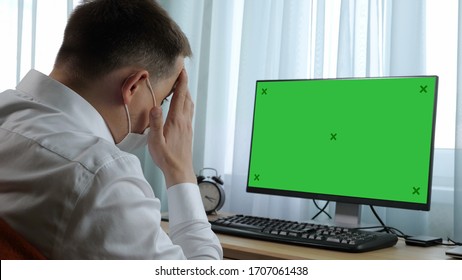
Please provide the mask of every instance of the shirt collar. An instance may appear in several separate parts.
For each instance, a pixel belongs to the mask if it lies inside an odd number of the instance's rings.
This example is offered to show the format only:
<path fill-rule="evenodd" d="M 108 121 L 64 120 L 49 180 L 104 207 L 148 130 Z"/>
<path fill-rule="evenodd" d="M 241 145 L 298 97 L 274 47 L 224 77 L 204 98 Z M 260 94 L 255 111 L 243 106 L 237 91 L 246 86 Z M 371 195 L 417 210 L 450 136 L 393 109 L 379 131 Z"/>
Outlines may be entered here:
<path fill-rule="evenodd" d="M 96 136 L 111 142 L 114 143 L 114 140 L 110 131 L 104 119 L 94 107 L 78 94 L 63 84 L 36 70 L 30 70 L 27 74 L 17 86 L 17 90 L 24 92 L 41 102 L 50 106 L 54 107 L 65 114 L 74 119 L 79 120 L 83 128 L 87 129 Z"/>

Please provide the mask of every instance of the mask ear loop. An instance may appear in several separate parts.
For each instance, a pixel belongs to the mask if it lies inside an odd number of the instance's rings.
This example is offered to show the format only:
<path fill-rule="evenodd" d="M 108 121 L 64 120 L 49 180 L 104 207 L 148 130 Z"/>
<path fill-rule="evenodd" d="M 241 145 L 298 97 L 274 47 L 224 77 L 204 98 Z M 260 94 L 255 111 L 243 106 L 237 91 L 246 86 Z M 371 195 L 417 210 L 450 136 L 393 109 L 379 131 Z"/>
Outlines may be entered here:
<path fill-rule="evenodd" d="M 154 107 L 157 107 L 157 103 L 156 100 L 151 84 L 149 80 L 149 78 L 146 79 L 148 88 L 150 91 L 152 95 Z"/>
<path fill-rule="evenodd" d="M 128 123 L 128 134 L 131 133 L 131 122 L 129 114 L 129 110 L 127 104 L 124 104 L 125 109 L 127 117 Z M 128 77 L 127 78 L 125 81 L 125 82 L 130 78 L 134 76 L 136 74 L 133 74 Z"/>
<path fill-rule="evenodd" d="M 124 104 L 127 117 L 128 121 L 128 133 L 131 133 L 131 121 L 129 115 L 129 110 L 127 104 Z"/>
<path fill-rule="evenodd" d="M 156 100 L 152 87 L 150 83 L 149 78 L 146 79 L 148 88 L 150 90 L 153 100 L 154 107 L 157 107 L 157 103 Z M 129 114 L 129 110 L 127 104 L 124 104 L 125 109 L 127 117 L 128 123 L 128 133 L 131 133 L 131 120 Z M 127 78 L 127 79 L 135 75 L 135 74 L 132 75 Z"/>

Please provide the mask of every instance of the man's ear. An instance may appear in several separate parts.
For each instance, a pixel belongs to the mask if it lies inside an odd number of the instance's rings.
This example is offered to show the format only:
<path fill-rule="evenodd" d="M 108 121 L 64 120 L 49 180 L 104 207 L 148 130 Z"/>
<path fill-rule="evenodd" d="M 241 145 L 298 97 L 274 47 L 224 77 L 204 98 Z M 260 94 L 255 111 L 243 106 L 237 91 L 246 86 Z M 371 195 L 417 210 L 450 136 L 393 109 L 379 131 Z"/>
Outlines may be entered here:
<path fill-rule="evenodd" d="M 149 77 L 149 75 L 148 71 L 144 70 L 140 70 L 127 77 L 121 88 L 123 100 L 126 105 L 130 104 L 132 100 L 135 95 L 146 81 Z"/>

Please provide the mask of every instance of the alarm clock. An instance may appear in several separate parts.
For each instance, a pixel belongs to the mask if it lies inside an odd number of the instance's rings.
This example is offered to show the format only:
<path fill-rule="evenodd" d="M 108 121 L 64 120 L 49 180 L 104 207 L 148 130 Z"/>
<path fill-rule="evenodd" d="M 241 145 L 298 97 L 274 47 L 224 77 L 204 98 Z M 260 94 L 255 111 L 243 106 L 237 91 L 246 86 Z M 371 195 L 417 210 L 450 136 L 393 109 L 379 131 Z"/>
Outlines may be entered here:
<path fill-rule="evenodd" d="M 197 180 L 204 208 L 207 214 L 212 214 L 221 209 L 225 201 L 225 193 L 223 187 L 223 181 L 218 174 L 217 170 L 213 168 L 204 168 L 200 170 Z M 203 174 L 205 170 L 209 170 L 214 171 L 215 175 L 213 176 L 204 176 Z"/>

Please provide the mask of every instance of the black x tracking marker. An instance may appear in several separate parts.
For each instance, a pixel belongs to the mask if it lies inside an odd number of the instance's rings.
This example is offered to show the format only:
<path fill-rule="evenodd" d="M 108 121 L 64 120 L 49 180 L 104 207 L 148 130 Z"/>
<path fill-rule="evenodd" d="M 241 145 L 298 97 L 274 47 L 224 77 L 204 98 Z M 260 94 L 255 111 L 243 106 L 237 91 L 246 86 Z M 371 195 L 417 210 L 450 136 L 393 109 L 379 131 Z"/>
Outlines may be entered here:
<path fill-rule="evenodd" d="M 428 85 L 422 86 L 421 84 L 420 89 L 420 93 L 427 93 L 427 89 Z"/>

